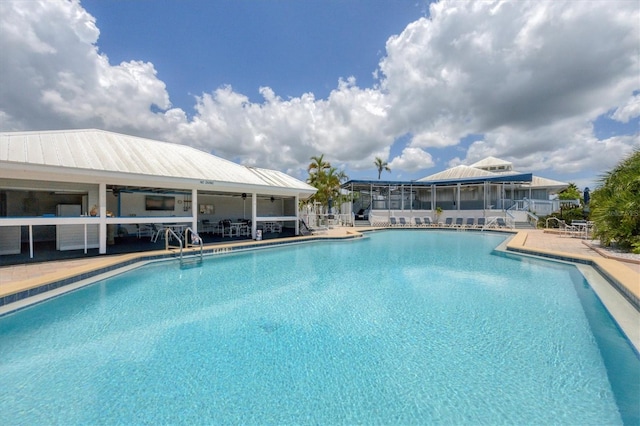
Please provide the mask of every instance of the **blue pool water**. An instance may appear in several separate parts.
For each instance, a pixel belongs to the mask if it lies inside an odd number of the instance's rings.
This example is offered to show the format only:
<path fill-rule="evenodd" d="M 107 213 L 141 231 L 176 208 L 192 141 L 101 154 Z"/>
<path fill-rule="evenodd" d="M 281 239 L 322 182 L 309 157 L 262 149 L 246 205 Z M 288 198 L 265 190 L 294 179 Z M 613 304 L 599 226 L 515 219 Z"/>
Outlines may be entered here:
<path fill-rule="evenodd" d="M 359 241 L 306 244 L 209 258 L 202 267 L 183 270 L 174 262 L 150 265 L 0 318 L 0 423 L 5 424 L 462 424 L 638 424 L 640 362 L 575 267 L 490 254 L 505 237 L 499 235 L 447 232 L 387 231 Z"/>

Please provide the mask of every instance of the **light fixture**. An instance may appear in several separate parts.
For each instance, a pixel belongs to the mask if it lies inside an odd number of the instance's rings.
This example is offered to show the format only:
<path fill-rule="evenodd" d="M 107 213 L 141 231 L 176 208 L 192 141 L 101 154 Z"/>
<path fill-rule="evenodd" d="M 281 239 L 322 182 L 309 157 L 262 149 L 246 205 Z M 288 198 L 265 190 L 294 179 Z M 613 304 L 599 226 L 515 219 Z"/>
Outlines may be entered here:
<path fill-rule="evenodd" d="M 247 194 L 246 193 L 242 193 L 242 198 L 244 201 L 247 197 Z"/>
<path fill-rule="evenodd" d="M 274 199 L 273 195 L 270 199 L 271 202 L 273 203 L 275 199 Z"/>

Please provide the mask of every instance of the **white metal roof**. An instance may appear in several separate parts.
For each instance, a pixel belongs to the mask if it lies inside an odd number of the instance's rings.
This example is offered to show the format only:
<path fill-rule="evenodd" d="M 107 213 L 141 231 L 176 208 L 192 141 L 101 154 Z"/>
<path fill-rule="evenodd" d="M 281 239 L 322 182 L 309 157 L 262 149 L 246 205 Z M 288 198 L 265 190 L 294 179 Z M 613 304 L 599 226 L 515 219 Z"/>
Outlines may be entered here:
<path fill-rule="evenodd" d="M 537 176 L 533 176 L 532 181 L 530 184 L 531 188 L 546 188 L 560 190 L 566 189 L 570 185 L 567 183 Z"/>
<path fill-rule="evenodd" d="M 480 168 L 484 169 L 491 167 L 505 167 L 511 168 L 513 163 L 491 156 L 489 156 L 471 165 L 471 167 Z"/>
<path fill-rule="evenodd" d="M 496 176 L 496 174 L 491 172 L 486 171 L 481 169 L 469 166 L 463 165 L 459 165 L 454 167 L 440 172 L 426 177 L 418 180 L 421 181 L 427 181 L 450 180 L 470 178 L 477 177 L 489 177 Z"/>
<path fill-rule="evenodd" d="M 273 170 L 249 168 L 185 145 L 175 144 L 94 129 L 80 130 L 22 132 L 0 132 L 0 163 L 4 162 L 85 170 L 89 173 L 104 172 L 114 172 L 120 174 L 142 175 L 181 179 L 194 179 L 255 186 L 265 186 L 296 190 L 312 194 L 317 190 L 306 183 L 280 172 Z"/>
<path fill-rule="evenodd" d="M 512 163 L 493 157 L 488 157 L 475 163 L 471 166 L 461 165 L 448 169 L 418 180 L 421 181 L 430 181 L 463 179 L 477 177 L 488 177 L 516 175 L 521 173 L 511 169 Z M 568 187 L 568 183 L 540 177 L 533 175 L 531 183 L 524 183 L 523 186 L 534 188 L 546 188 L 556 190 L 561 190 Z M 498 171 L 489 171 L 484 168 L 497 167 L 499 166 L 508 166 L 510 170 Z"/>

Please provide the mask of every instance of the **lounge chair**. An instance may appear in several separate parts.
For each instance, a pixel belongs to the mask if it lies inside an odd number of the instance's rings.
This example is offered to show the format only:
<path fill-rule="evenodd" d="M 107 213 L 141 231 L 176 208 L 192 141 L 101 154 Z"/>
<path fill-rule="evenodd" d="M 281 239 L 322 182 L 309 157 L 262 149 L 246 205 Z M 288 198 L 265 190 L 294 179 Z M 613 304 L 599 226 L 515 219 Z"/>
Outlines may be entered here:
<path fill-rule="evenodd" d="M 481 217 L 477 219 L 476 226 L 478 228 L 484 228 L 486 221 L 484 217 Z"/>
<path fill-rule="evenodd" d="M 463 224 L 464 219 L 460 217 L 459 217 L 455 219 L 455 225 L 453 226 L 460 228 L 464 225 Z"/>
<path fill-rule="evenodd" d="M 424 220 L 424 226 L 432 226 L 434 225 L 430 217 L 425 217 Z"/>
<path fill-rule="evenodd" d="M 464 226 L 467 228 L 473 228 L 475 225 L 475 218 L 471 217 L 469 218 L 467 218 L 467 219 Z"/>
<path fill-rule="evenodd" d="M 395 217 L 391 217 L 389 218 L 390 226 L 397 226 L 398 224 L 397 219 Z"/>
<path fill-rule="evenodd" d="M 499 217 L 497 218 L 496 219 L 496 223 L 499 228 L 506 228 L 507 226 L 506 222 L 505 222 L 504 218 Z"/>
<path fill-rule="evenodd" d="M 399 222 L 400 226 L 405 227 L 408 225 L 405 218 L 403 217 L 399 217 Z"/>
<path fill-rule="evenodd" d="M 414 220 L 415 224 L 417 227 L 421 227 L 424 226 L 423 222 L 422 221 L 419 217 L 415 217 Z"/>
<path fill-rule="evenodd" d="M 444 226 L 447 227 L 452 227 L 453 225 L 453 218 L 449 217 L 448 216 L 445 220 Z"/>

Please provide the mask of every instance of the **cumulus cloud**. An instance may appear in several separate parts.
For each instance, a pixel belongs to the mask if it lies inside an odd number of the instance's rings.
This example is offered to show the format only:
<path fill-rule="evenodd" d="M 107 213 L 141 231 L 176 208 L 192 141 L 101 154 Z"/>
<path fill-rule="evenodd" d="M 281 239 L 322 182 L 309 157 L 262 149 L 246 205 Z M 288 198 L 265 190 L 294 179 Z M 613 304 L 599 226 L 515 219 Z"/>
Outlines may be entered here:
<path fill-rule="evenodd" d="M 403 150 L 400 156 L 395 157 L 392 161 L 389 162 L 389 167 L 393 170 L 397 169 L 410 172 L 421 170 L 427 168 L 433 167 L 435 164 L 432 158 L 431 154 L 419 148 L 408 147 Z"/>
<path fill-rule="evenodd" d="M 389 38 L 375 74 L 378 82 L 373 88 L 359 87 L 353 76 L 341 78 L 326 99 L 318 99 L 311 92 L 284 100 L 269 87 L 257 88 L 263 100 L 255 102 L 222 82 L 218 88 L 204 88 L 195 100 L 195 115 L 189 118 L 182 109 L 172 107 L 168 90 L 152 63 L 132 58 L 119 64 L 110 64 L 107 52 L 99 52 L 99 30 L 94 19 L 76 0 L 66 1 L 0 1 L 0 128 L 7 130 L 96 127 L 188 144 L 245 164 L 279 169 L 303 176 L 310 156 L 323 153 L 332 164 L 352 170 L 372 170 L 374 156 L 388 157 L 392 144 L 408 134 L 408 143 L 401 154 L 389 161 L 394 172 L 410 172 L 434 166 L 433 151 L 455 146 L 469 133 L 485 136 L 470 145 L 465 154 L 449 160 L 449 164 L 472 163 L 489 154 L 513 161 L 520 170 L 553 170 L 559 174 L 602 170 L 603 165 L 614 164 L 638 143 L 638 134 L 597 140 L 593 128 L 595 119 L 604 114 L 622 123 L 640 117 L 638 93 L 640 10 L 636 1 L 516 1 L 465 2 L 445 0 L 430 4 L 429 15 L 407 25 L 402 32 Z"/>
<path fill-rule="evenodd" d="M 130 129 L 140 133 L 156 133 L 166 128 L 167 118 L 164 113 L 152 113 L 152 107 L 166 110 L 171 106 L 164 82 L 158 79 L 153 64 L 134 60 L 116 65 L 109 64 L 107 56 L 99 53 L 97 46 L 99 31 L 92 16 L 85 11 L 77 1 L 2 1 L 0 5 L 0 48 L 3 54 L 0 60 L 0 125 L 5 130 L 26 129 L 30 130 L 87 127 L 94 127 L 121 130 Z"/>
<path fill-rule="evenodd" d="M 618 107 L 612 115 L 611 118 L 617 121 L 625 123 L 629 122 L 631 119 L 635 118 L 640 117 L 640 94 L 636 94 L 635 96 L 630 97 L 627 103 L 622 106 Z"/>

